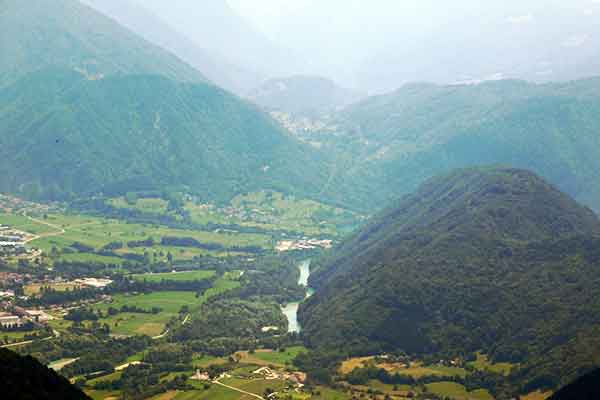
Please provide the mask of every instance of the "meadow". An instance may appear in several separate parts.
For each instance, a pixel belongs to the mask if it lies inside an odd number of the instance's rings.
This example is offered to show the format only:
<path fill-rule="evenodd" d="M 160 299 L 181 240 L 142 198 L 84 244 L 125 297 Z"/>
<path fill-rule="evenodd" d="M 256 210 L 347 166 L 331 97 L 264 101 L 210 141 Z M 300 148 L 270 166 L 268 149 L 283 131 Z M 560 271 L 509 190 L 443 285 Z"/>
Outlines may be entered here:
<path fill-rule="evenodd" d="M 208 279 L 215 276 L 215 271 L 198 270 L 198 271 L 173 272 L 169 273 L 157 273 L 137 274 L 131 275 L 134 279 L 139 281 L 156 282 L 160 282 L 164 280 L 173 281 L 184 282 L 188 282 L 204 280 Z"/>
<path fill-rule="evenodd" d="M 105 313 L 109 307 L 119 309 L 125 305 L 138 307 L 150 311 L 154 306 L 163 309 L 158 314 L 122 313 L 101 319 L 100 322 L 108 324 L 113 334 L 124 335 L 140 335 L 157 336 L 164 333 L 166 325 L 172 317 L 177 317 L 182 307 L 187 305 L 192 314 L 209 298 L 225 291 L 233 289 L 239 286 L 239 282 L 225 277 L 216 280 L 214 286 L 206 291 L 202 296 L 196 297 L 196 292 L 167 291 L 155 292 L 147 294 L 119 294 L 114 296 L 112 302 L 100 304 L 94 308 Z M 212 271 L 197 271 L 205 274 Z"/>
<path fill-rule="evenodd" d="M 223 256 L 243 254 L 226 250 L 236 246 L 254 246 L 271 250 L 274 246 L 272 238 L 267 234 L 245 233 L 225 231 L 219 232 L 175 229 L 159 225 L 139 224 L 93 216 L 64 214 L 49 214 L 42 220 L 33 220 L 23 216 L 2 214 L 0 218 L 0 223 L 39 236 L 36 240 L 31 241 L 28 245 L 41 249 L 46 255 L 53 254 L 58 260 L 72 262 L 90 262 L 121 265 L 125 260 L 120 257 L 129 254 L 150 257 L 151 261 L 167 261 L 170 253 L 174 261 L 186 261 L 202 255 Z M 214 243 L 223 246 L 225 250 L 211 251 L 199 248 L 168 246 L 163 246 L 159 243 L 163 237 L 183 237 L 192 238 L 202 243 Z M 74 251 L 71 246 L 75 243 L 80 243 L 91 248 L 97 252 L 110 243 L 121 242 L 124 247 L 113 251 L 119 256 L 102 255 L 90 252 L 82 252 Z M 129 247 L 128 242 L 143 241 L 152 238 L 155 244 L 151 246 Z"/>

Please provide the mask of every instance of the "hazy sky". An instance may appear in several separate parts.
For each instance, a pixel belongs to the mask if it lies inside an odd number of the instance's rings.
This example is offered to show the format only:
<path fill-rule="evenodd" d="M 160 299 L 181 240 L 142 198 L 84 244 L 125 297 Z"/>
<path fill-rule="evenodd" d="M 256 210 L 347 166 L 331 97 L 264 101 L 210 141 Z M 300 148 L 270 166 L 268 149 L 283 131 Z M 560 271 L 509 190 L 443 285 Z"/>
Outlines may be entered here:
<path fill-rule="evenodd" d="M 524 43 L 539 43 L 549 47 L 539 52 L 550 52 L 552 47 L 581 47 L 594 38 L 589 27 L 600 22 L 600 0 L 455 0 L 451 1 L 429 0 L 227 0 L 230 6 L 273 40 L 310 58 L 329 76 L 337 74 L 343 81 L 351 81 L 360 65 L 368 65 L 373 60 L 395 62 L 400 60 L 389 60 L 387 53 L 402 53 L 402 57 L 414 57 L 427 60 L 429 50 L 433 55 L 445 50 L 433 46 L 463 46 L 474 51 L 487 45 L 486 41 L 499 45 L 499 50 L 516 51 L 519 55 L 516 60 L 523 61 L 528 49 L 520 49 L 510 42 L 522 39 Z M 503 71 L 489 70 L 490 74 Z M 579 21 L 583 27 L 578 28 Z M 425 68 L 422 64 L 418 68 Z"/>

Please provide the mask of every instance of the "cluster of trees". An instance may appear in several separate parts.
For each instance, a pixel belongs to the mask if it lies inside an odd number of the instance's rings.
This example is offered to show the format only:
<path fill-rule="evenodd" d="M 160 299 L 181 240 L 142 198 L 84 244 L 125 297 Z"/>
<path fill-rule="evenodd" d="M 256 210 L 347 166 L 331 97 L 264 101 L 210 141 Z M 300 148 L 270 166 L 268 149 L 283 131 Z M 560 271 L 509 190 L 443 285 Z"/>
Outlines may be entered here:
<path fill-rule="evenodd" d="M 267 326 L 277 326 L 280 332 L 285 332 L 287 328 L 287 320 L 281 312 L 279 304 L 256 299 L 252 301 L 236 299 L 216 299 L 205 303 L 190 323 L 183 326 L 174 333 L 174 337 L 178 340 L 184 341 L 192 339 L 205 339 L 225 337 L 233 337 L 256 338 L 262 334 L 261 328 Z"/>
<path fill-rule="evenodd" d="M 26 300 L 19 300 L 19 304 L 27 306 L 44 306 L 62 304 L 73 303 L 82 301 L 95 299 L 101 294 L 101 290 L 93 288 L 82 288 L 76 287 L 71 289 L 67 289 L 63 291 L 56 290 L 48 287 L 42 287 L 39 296 L 30 298 Z"/>
<path fill-rule="evenodd" d="M 106 390 L 110 391 L 115 390 L 121 391 L 123 398 L 134 400 L 146 399 L 168 391 L 177 390 L 183 391 L 193 389 L 187 382 L 189 378 L 184 374 L 178 375 L 170 379 L 164 379 L 169 373 L 153 365 L 142 364 L 130 366 L 124 370 L 122 375 L 117 380 L 107 380 L 96 383 L 93 387 L 96 390 Z"/>
<path fill-rule="evenodd" d="M 132 279 L 124 275 L 114 276 L 114 282 L 104 290 L 107 293 L 125 293 L 132 292 L 149 293 L 155 291 L 192 291 L 197 292 L 198 296 L 202 295 L 205 291 L 214 286 L 214 283 L 218 276 L 213 277 L 201 280 L 189 281 L 182 281 L 163 279 L 160 281 L 155 281 Z"/>
<path fill-rule="evenodd" d="M 165 246 L 182 247 L 189 247 L 198 248 L 211 251 L 227 251 L 248 253 L 257 254 L 261 254 L 266 251 L 260 246 L 233 246 L 227 247 L 217 243 L 203 243 L 194 238 L 188 237 L 172 237 L 166 236 L 161 239 L 161 245 Z"/>
<path fill-rule="evenodd" d="M 126 245 L 130 248 L 145 247 L 152 247 L 156 244 L 153 238 L 149 237 L 149 238 L 143 240 L 133 241 L 128 241 Z"/>

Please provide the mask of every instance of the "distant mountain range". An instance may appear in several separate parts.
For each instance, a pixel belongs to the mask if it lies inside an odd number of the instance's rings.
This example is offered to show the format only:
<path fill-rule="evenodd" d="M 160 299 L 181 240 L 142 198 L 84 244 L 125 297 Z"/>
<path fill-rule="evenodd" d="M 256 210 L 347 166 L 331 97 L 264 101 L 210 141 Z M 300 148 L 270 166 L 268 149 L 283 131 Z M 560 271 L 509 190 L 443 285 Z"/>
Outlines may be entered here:
<path fill-rule="evenodd" d="M 248 93 L 248 98 L 254 102 L 270 110 L 282 111 L 300 116 L 316 116 L 336 111 L 360 100 L 367 96 L 358 92 L 340 87 L 334 82 L 325 78 L 314 76 L 292 76 L 290 77 L 270 79 Z"/>
<path fill-rule="evenodd" d="M 402 35 L 389 32 L 387 36 L 381 36 L 381 50 L 370 55 L 356 73 L 358 80 L 357 86 L 378 93 L 387 92 L 410 82 L 428 82 L 444 84 L 502 79 L 519 79 L 535 82 L 566 81 L 591 77 L 600 75 L 600 49 L 598 17 L 599 7 L 591 0 L 576 0 L 566 3 L 559 1 L 548 0 L 542 1 L 487 3 L 469 2 L 471 7 L 464 7 L 467 2 L 463 2 L 445 16 L 441 22 L 428 29 L 409 31 Z"/>
<path fill-rule="evenodd" d="M 207 37 L 189 37 L 177 30 L 146 7 L 146 3 L 138 3 L 132 0 L 79 0 L 83 3 L 108 16 L 148 41 L 169 51 L 198 70 L 210 80 L 216 84 L 235 93 L 242 94 L 260 83 L 265 78 L 260 73 L 252 70 L 246 66 L 234 64 L 223 56 L 203 46 L 211 46 Z"/>
<path fill-rule="evenodd" d="M 532 173 L 511 168 L 481 168 L 462 170 L 427 181 L 415 192 L 374 217 L 364 226 L 315 264 L 309 283 L 318 291 L 301 306 L 299 315 L 305 337 L 313 348 L 343 348 L 354 354 L 375 354 L 402 349 L 410 354 L 435 354 L 443 360 L 484 351 L 496 361 L 507 361 L 520 365 L 512 374 L 513 382 L 520 382 L 519 393 L 528 393 L 539 388 L 554 389 L 600 363 L 600 302 L 600 221 L 595 214 Z"/>
<path fill-rule="evenodd" d="M 307 68 L 307 61 L 291 51 L 269 39 L 234 11 L 225 0 L 202 0 L 202 7 L 198 7 L 198 2 L 194 0 L 175 0 L 167 2 L 162 0 L 145 0 L 136 2 L 141 6 L 152 12 L 181 36 L 186 38 L 185 42 L 203 50 L 211 57 L 218 70 L 207 68 L 201 58 L 193 54 L 187 54 L 189 47 L 182 49 L 182 44 L 172 41 L 167 42 L 164 37 L 174 36 L 163 29 L 164 25 L 147 27 L 148 20 L 137 24 L 125 23 L 125 25 L 133 27 L 137 33 L 163 46 L 214 79 L 216 83 L 239 94 L 244 94 L 268 78 L 295 73 L 303 73 Z M 108 13 L 118 20 L 133 19 L 122 16 L 122 12 L 118 8 Z M 94 0 L 100 9 L 107 10 L 107 7 Z M 151 28 L 158 30 L 150 35 Z M 134 18 L 143 18 L 140 14 Z"/>

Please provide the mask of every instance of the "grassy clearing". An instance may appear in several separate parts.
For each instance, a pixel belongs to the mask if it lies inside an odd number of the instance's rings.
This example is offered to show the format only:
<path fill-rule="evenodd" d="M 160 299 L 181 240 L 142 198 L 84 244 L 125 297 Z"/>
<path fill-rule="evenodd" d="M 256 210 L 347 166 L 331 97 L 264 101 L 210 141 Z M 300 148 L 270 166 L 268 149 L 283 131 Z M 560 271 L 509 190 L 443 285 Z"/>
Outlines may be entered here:
<path fill-rule="evenodd" d="M 507 375 L 509 374 L 511 370 L 515 365 L 510 363 L 493 363 L 489 361 L 488 356 L 477 352 L 477 360 L 468 364 L 479 370 L 488 370 L 492 372 Z"/>
<path fill-rule="evenodd" d="M 546 400 L 551 396 L 552 396 L 553 392 L 549 391 L 547 392 L 535 391 L 537 392 L 528 393 L 530 394 L 520 396 L 520 400 Z"/>
<path fill-rule="evenodd" d="M 60 230 L 49 226 L 39 222 L 34 221 L 24 216 L 19 215 L 7 214 L 0 214 L 0 224 L 9 226 L 12 228 L 33 234 L 38 235 L 57 232 L 60 232 Z"/>
<path fill-rule="evenodd" d="M 173 281 L 185 282 L 205 280 L 210 278 L 215 275 L 215 271 L 197 270 L 199 271 L 173 272 L 171 273 L 141 274 L 132 275 L 135 280 L 141 281 L 145 280 L 149 282 L 160 282 L 164 280 Z"/>
<path fill-rule="evenodd" d="M 168 201 L 158 198 L 142 198 L 136 200 L 135 204 L 131 204 L 126 201 L 124 197 L 117 197 L 119 198 L 110 199 L 109 204 L 117 208 L 137 210 L 147 213 L 160 214 L 166 214 L 168 209 Z"/>
<path fill-rule="evenodd" d="M 192 360 L 192 364 L 195 369 L 203 369 L 208 367 L 212 365 L 220 365 L 228 363 L 228 359 L 223 357 L 216 357 L 205 355 L 194 354 Z"/>
<path fill-rule="evenodd" d="M 228 232 L 211 232 L 180 229 L 173 229 L 158 225 L 134 224 L 121 221 L 96 217 L 77 215 L 52 214 L 44 221 L 66 230 L 61 235 L 43 237 L 31 242 L 31 245 L 40 248 L 46 253 L 50 253 L 55 246 L 59 251 L 70 246 L 77 241 L 98 250 L 112 242 L 121 242 L 126 245 L 118 253 L 125 254 L 163 253 L 159 259 L 166 260 L 167 253 L 171 252 L 175 259 L 188 259 L 205 254 L 215 254 L 202 249 L 170 247 L 157 245 L 147 248 L 143 247 L 127 248 L 127 242 L 144 240 L 151 238 L 158 244 L 164 236 L 193 238 L 202 243 L 216 243 L 228 248 L 236 246 L 257 246 L 265 248 L 272 248 L 273 246 L 270 236 L 262 234 L 252 234 Z M 17 217 L 22 226 L 32 222 L 23 217 Z M 56 232 L 56 230 L 42 224 L 32 223 L 36 226 Z M 1 217 L 0 223 L 4 223 Z M 227 252 L 218 252 L 223 254 Z M 7 220 L 6 224 L 11 221 Z"/>
<path fill-rule="evenodd" d="M 439 382 L 435 383 L 427 384 L 426 387 L 428 391 L 442 397 L 448 397 L 457 400 L 494 400 L 493 398 L 487 390 L 476 390 L 472 392 L 468 392 L 464 386 L 453 382 Z"/>
<path fill-rule="evenodd" d="M 420 378 L 424 376 L 434 376 L 451 377 L 456 376 L 465 377 L 467 373 L 466 369 L 455 367 L 449 367 L 436 365 L 432 366 L 425 366 L 419 362 L 412 362 L 409 368 L 407 368 L 398 364 L 379 364 L 378 367 L 386 369 L 391 373 L 397 373 L 410 376 L 414 378 Z"/>
<path fill-rule="evenodd" d="M 351 372 L 357 368 L 361 368 L 367 365 L 373 361 L 375 357 L 356 357 L 343 361 L 339 369 L 342 374 L 347 374 Z"/>
<path fill-rule="evenodd" d="M 130 295 L 125 295 L 121 294 L 114 296 L 112 303 L 99 305 L 95 308 L 105 312 L 110 306 L 119 309 L 124 305 L 135 306 L 148 310 L 154 307 L 159 307 L 163 310 L 157 314 L 120 313 L 116 315 L 101 319 L 100 322 L 108 324 L 113 334 L 130 335 L 134 335 L 138 334 L 152 336 L 160 335 L 164 331 L 166 323 L 173 317 L 177 316 L 182 306 L 187 305 L 192 309 L 199 307 L 203 300 L 196 297 L 194 292 L 155 292 L 150 294 Z"/>
<path fill-rule="evenodd" d="M 240 283 L 222 277 L 215 281 L 214 286 L 206 291 L 201 297 L 197 298 L 195 292 L 180 292 L 166 291 L 135 295 L 121 294 L 114 296 L 112 303 L 97 305 L 96 309 L 106 312 L 109 307 L 120 309 L 123 305 L 134 306 L 147 310 L 157 307 L 162 309 L 161 313 L 155 314 L 121 313 L 101 319 L 100 322 L 108 324 L 113 334 L 126 335 L 139 335 L 157 336 L 164 332 L 165 326 L 171 318 L 177 316 L 182 306 L 188 306 L 192 314 L 209 298 L 225 291 L 239 287 Z"/>
<path fill-rule="evenodd" d="M 116 400 L 120 398 L 121 393 L 117 391 L 109 391 L 89 390 L 85 390 L 86 394 L 94 400 Z"/>
<path fill-rule="evenodd" d="M 106 256 L 97 254 L 87 253 L 74 253 L 70 254 L 65 254 L 60 256 L 59 260 L 65 262 L 91 263 L 107 264 L 122 265 L 125 260 L 121 258 L 112 256 Z"/>
<path fill-rule="evenodd" d="M 41 284 L 37 283 L 25 285 L 24 289 L 25 295 L 29 296 L 36 295 L 41 291 L 42 287 L 48 287 L 52 289 L 57 291 L 61 291 L 72 290 L 79 287 L 79 285 L 72 283 L 66 282 L 68 283 L 61 283 Z"/>
<path fill-rule="evenodd" d="M 258 350 L 253 354 L 247 354 L 247 358 L 248 362 L 252 362 L 252 360 L 258 361 L 262 361 L 263 363 L 276 365 L 280 366 L 291 365 L 296 356 L 302 352 L 306 352 L 307 350 L 305 347 L 301 346 L 288 347 L 284 352 L 269 350 Z"/>

